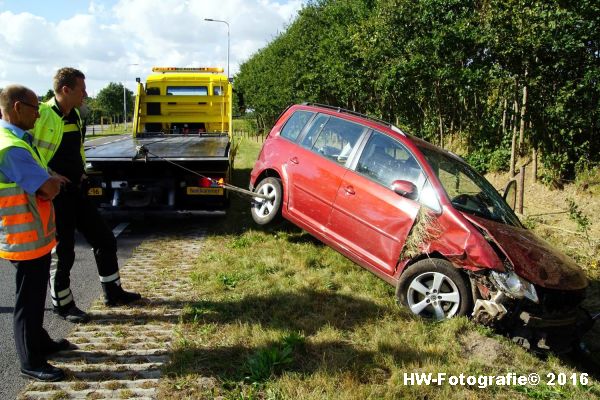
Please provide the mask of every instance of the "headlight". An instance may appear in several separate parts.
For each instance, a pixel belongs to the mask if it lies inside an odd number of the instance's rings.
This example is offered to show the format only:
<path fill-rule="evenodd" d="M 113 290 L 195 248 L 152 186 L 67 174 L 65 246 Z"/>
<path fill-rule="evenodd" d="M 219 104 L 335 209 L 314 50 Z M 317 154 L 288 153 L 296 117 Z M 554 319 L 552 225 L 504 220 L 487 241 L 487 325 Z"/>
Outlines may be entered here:
<path fill-rule="evenodd" d="M 526 298 L 538 304 L 539 300 L 534 285 L 519 276 L 513 271 L 509 269 L 509 271 L 502 273 L 493 270 L 490 275 L 493 282 L 499 289 L 510 297 L 519 299 Z"/>

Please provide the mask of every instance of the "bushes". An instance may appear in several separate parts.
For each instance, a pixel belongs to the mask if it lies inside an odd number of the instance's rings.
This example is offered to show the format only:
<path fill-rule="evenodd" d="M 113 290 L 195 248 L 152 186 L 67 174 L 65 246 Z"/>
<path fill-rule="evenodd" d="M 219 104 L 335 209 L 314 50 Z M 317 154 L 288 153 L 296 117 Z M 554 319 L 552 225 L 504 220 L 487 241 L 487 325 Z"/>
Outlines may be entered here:
<path fill-rule="evenodd" d="M 464 157 L 467 162 L 480 173 L 494 172 L 509 171 L 510 155 L 510 151 L 503 148 L 499 148 L 491 152 L 490 152 L 488 148 L 481 148 L 470 153 Z"/>

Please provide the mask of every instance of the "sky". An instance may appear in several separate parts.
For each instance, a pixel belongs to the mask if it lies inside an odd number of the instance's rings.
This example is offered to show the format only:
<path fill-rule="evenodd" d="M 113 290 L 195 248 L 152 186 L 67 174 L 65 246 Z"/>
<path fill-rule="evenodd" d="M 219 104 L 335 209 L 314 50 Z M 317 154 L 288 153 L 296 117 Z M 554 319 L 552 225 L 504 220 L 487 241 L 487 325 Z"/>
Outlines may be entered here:
<path fill-rule="evenodd" d="M 0 0 L 0 88 L 12 83 L 19 83 L 31 88 L 40 96 L 52 88 L 52 79 L 57 69 L 64 66 L 76 67 L 85 73 L 88 95 L 93 97 L 110 82 L 120 82 L 133 91 L 136 76 L 144 81 L 153 66 L 194 67 L 223 67 L 227 73 L 227 24 L 204 21 L 205 17 L 229 22 L 230 38 L 229 67 L 231 77 L 239 70 L 239 65 L 272 40 L 291 23 L 306 0 L 45 0 Z"/>

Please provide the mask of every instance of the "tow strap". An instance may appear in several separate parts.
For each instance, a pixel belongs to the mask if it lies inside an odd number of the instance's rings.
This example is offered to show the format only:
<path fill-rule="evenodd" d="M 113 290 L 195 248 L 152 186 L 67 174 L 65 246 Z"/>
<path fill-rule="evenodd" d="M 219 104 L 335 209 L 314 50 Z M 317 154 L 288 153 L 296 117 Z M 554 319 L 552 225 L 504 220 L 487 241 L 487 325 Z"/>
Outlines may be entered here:
<path fill-rule="evenodd" d="M 144 145 L 140 145 L 136 147 L 136 154 L 133 158 L 134 161 L 138 160 L 143 158 L 146 163 L 148 160 L 148 155 L 158 158 L 195 175 L 202 178 L 207 179 L 211 182 L 223 187 L 223 189 L 227 190 L 255 198 L 258 198 L 268 200 L 272 198 L 266 195 L 254 192 L 226 183 L 220 183 L 212 178 L 208 177 L 186 167 L 180 164 L 167 159 L 155 154 L 150 151 Z"/>

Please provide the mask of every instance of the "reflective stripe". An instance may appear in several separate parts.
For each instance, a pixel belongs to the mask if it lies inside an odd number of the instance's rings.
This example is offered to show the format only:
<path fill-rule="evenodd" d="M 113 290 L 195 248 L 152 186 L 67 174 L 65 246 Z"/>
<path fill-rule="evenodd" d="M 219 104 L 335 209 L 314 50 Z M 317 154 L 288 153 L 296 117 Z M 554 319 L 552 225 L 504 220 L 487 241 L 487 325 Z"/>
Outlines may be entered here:
<path fill-rule="evenodd" d="M 55 300 L 53 297 L 52 300 L 53 306 L 60 307 L 64 306 L 72 302 L 73 301 L 73 297 L 72 294 L 69 294 L 65 299 L 59 300 Z"/>
<path fill-rule="evenodd" d="M 17 214 L 22 214 L 30 211 L 28 203 L 23 205 L 16 206 L 10 207 L 0 207 L 0 216 L 5 216 Z M 1 194 L 1 189 L 0 192 Z"/>
<path fill-rule="evenodd" d="M 0 183 L 0 188 L 2 191 L 2 196 L 11 196 L 19 194 L 23 194 L 24 192 L 20 187 L 16 186 L 17 185 L 13 183 L 7 184 L 9 183 Z M 7 187 L 2 188 L 5 184 L 6 186 Z"/>
<path fill-rule="evenodd" d="M 120 277 L 118 270 L 116 273 L 104 277 L 102 276 L 99 277 L 101 282 L 104 283 L 108 283 L 113 282 L 119 279 Z"/>
<path fill-rule="evenodd" d="M 57 144 L 39 139 L 39 140 L 36 141 L 36 147 L 44 149 L 54 150 L 57 146 Z"/>
<path fill-rule="evenodd" d="M 4 227 L 4 231 L 10 235 L 7 236 L 14 236 L 15 234 L 19 234 L 27 232 L 35 232 L 37 235 L 37 231 L 36 229 L 32 229 L 32 224 L 16 224 L 8 225 L 9 224 L 2 226 Z M 33 220 L 33 217 L 31 214 L 27 214 L 30 215 Z M 18 241 L 14 243 L 24 243 L 22 242 L 18 242 Z"/>
<path fill-rule="evenodd" d="M 80 129 L 78 125 L 76 124 L 65 124 L 63 133 L 68 133 L 75 132 L 80 133 Z"/>
<path fill-rule="evenodd" d="M 57 293 L 56 292 L 56 297 L 54 295 L 53 298 L 58 298 L 59 299 L 64 298 L 70 294 L 71 294 L 71 292 L 70 288 L 68 288 L 66 289 L 61 291 Z"/>

